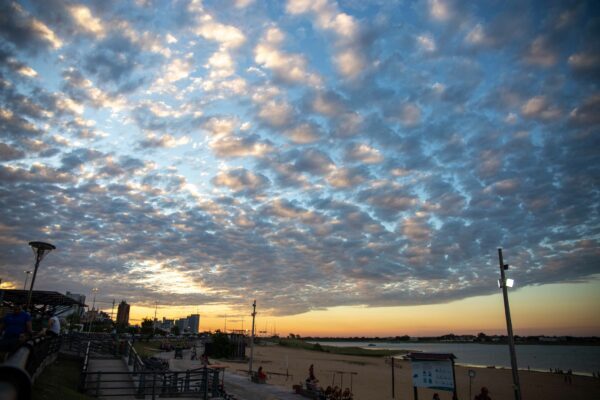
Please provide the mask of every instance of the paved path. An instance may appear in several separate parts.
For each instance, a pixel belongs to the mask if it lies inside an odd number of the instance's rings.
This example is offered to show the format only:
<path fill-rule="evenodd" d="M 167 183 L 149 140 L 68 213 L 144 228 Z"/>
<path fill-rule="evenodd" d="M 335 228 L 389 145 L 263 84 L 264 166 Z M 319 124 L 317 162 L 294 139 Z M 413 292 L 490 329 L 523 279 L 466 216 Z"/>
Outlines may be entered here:
<path fill-rule="evenodd" d="M 112 376 L 103 374 L 99 388 L 99 398 L 115 399 L 119 400 L 124 399 L 132 399 L 135 389 L 132 381 L 129 376 Z M 89 394 L 96 395 L 96 377 L 94 373 L 99 371 L 104 372 L 129 372 L 125 363 L 122 359 L 89 359 L 88 371 L 89 374 L 87 384 Z M 105 382 L 105 380 L 121 380 L 121 382 Z M 115 396 L 105 397 L 113 394 L 123 394 L 120 396 Z M 122 389 L 115 389 L 120 387 Z"/>

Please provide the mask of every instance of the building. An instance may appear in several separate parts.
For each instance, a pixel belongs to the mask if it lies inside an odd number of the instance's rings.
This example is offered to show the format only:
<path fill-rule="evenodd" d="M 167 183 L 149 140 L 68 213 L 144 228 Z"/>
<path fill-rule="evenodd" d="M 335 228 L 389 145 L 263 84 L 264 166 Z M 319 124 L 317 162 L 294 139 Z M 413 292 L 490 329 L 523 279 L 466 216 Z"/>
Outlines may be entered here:
<path fill-rule="evenodd" d="M 178 327 L 180 333 L 184 333 L 187 327 L 187 318 L 176 319 L 175 325 Z"/>
<path fill-rule="evenodd" d="M 128 304 L 123 300 L 118 306 L 117 320 L 117 324 L 120 325 L 125 325 L 125 326 L 129 325 L 129 321 L 130 305 Z"/>
<path fill-rule="evenodd" d="M 86 304 L 85 303 L 86 296 L 81 294 L 72 293 L 68 291 L 67 290 L 66 295 L 66 296 L 82 304 Z M 78 305 L 73 305 L 70 312 L 66 313 L 66 315 L 75 315 L 80 317 L 83 316 L 84 311 L 83 307 L 82 307 Z"/>
<path fill-rule="evenodd" d="M 200 314 L 192 314 L 187 317 L 187 322 L 189 330 L 190 333 L 194 333 L 195 334 L 199 333 L 200 318 Z"/>

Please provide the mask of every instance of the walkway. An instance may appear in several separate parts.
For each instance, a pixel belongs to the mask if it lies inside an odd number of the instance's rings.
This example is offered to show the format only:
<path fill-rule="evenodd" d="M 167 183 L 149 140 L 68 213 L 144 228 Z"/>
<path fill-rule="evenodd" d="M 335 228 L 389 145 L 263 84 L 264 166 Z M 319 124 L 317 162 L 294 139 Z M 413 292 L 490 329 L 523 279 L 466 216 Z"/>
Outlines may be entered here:
<path fill-rule="evenodd" d="M 114 399 L 121 400 L 128 399 L 132 399 L 135 389 L 132 381 L 129 375 L 124 375 L 111 377 L 111 375 L 103 375 L 98 390 L 99 398 Z M 129 372 L 124 360 L 120 359 L 90 359 L 88 367 L 88 386 L 90 389 L 90 394 L 95 395 L 96 385 L 96 378 L 93 373 L 100 371 L 103 372 Z M 105 380 L 120 380 L 123 382 L 105 382 Z M 113 396 L 112 393 L 119 394 L 124 394 L 119 396 Z M 112 395 L 109 397 L 104 395 Z M 120 387 L 121 389 L 116 389 Z"/>

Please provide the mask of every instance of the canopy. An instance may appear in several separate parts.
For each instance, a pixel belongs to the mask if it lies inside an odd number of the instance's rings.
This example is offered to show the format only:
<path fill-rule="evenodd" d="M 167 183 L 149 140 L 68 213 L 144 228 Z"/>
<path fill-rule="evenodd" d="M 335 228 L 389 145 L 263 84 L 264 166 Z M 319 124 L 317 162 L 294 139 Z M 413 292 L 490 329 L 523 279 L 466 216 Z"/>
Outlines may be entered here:
<path fill-rule="evenodd" d="M 72 306 L 76 306 L 85 307 L 86 305 L 75 300 L 63 294 L 52 291 L 45 291 L 33 290 L 32 295 L 31 302 L 33 310 L 32 314 L 48 316 L 51 315 L 59 315 L 70 310 Z M 15 304 L 20 304 L 25 305 L 27 301 L 29 290 L 0 290 L 0 304 L 6 307 L 11 307 Z"/>

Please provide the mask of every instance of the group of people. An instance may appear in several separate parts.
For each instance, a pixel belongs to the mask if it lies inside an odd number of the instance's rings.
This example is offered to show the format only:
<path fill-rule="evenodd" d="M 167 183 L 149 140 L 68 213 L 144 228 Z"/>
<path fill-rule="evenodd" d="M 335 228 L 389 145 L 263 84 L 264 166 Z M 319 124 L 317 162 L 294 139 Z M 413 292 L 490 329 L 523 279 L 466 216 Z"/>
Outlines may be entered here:
<path fill-rule="evenodd" d="M 326 390 L 318 386 L 319 381 L 316 377 L 314 371 L 314 366 L 312 363 L 309 368 L 309 374 L 305 381 L 307 390 L 318 392 L 319 400 L 352 400 L 353 396 L 351 390 L 348 388 L 343 389 L 338 386 L 327 386 Z"/>
<path fill-rule="evenodd" d="M 34 337 L 43 335 L 50 336 L 56 336 L 60 335 L 60 321 L 58 317 L 52 315 L 47 322 L 47 328 L 42 329 L 39 333 L 34 334 L 32 326 L 32 316 L 25 310 L 21 304 L 15 304 L 11 312 L 5 315 L 0 321 L 0 333 L 2 336 L 0 339 L 0 352 L 5 353 L 10 353 L 17 349 L 21 344 Z"/>

